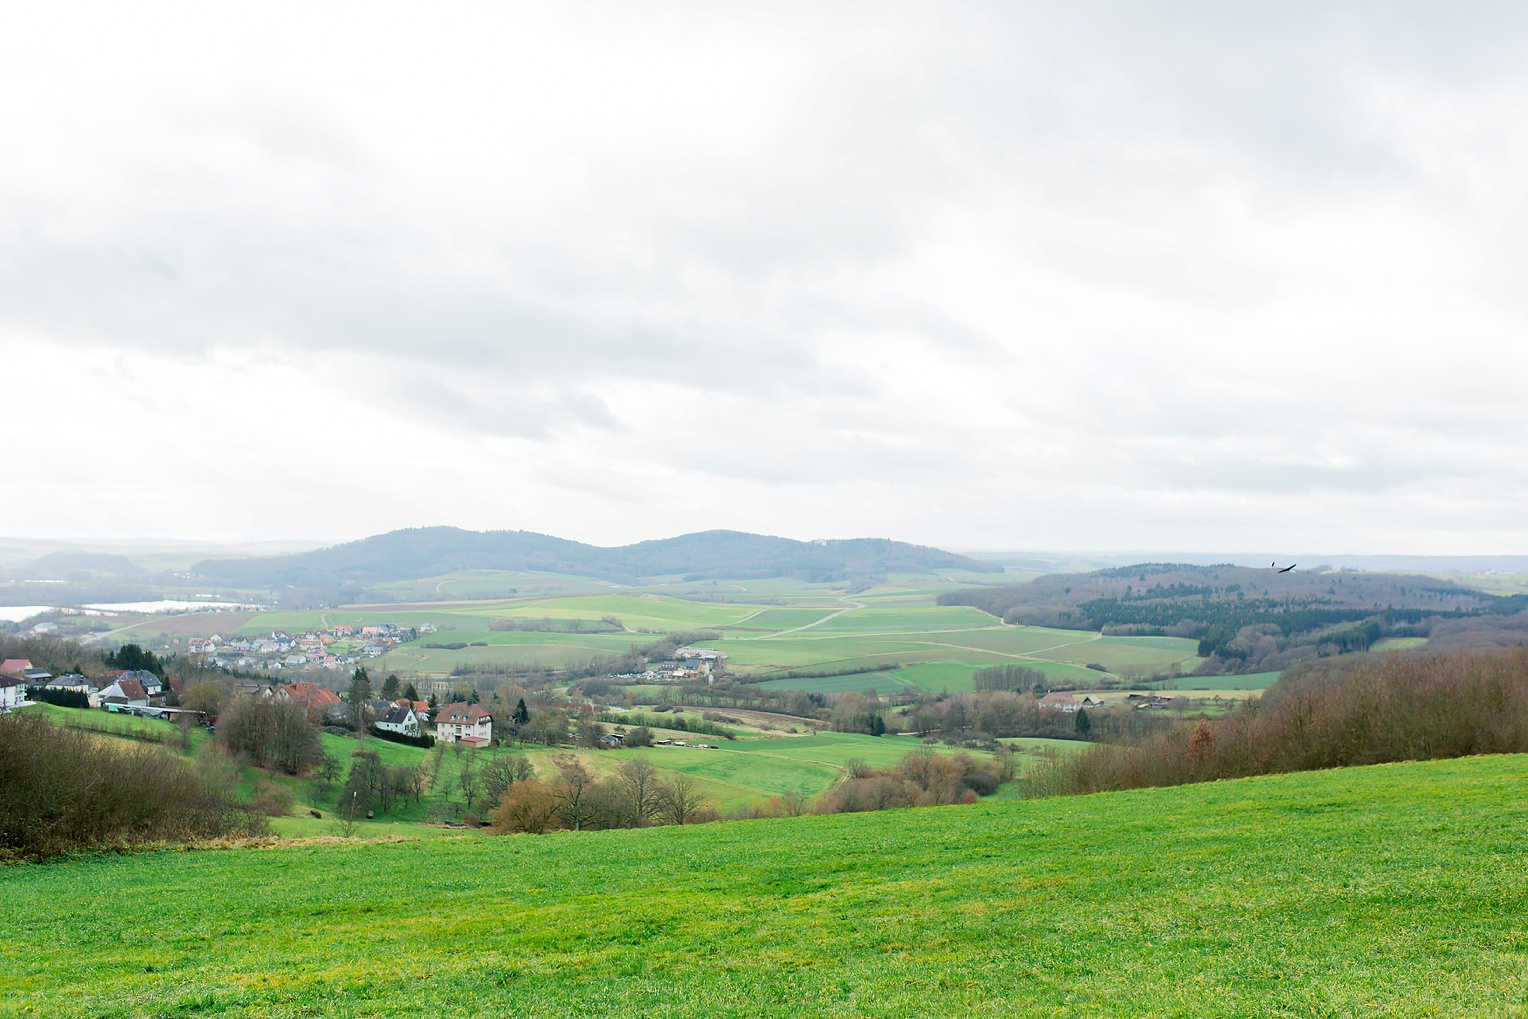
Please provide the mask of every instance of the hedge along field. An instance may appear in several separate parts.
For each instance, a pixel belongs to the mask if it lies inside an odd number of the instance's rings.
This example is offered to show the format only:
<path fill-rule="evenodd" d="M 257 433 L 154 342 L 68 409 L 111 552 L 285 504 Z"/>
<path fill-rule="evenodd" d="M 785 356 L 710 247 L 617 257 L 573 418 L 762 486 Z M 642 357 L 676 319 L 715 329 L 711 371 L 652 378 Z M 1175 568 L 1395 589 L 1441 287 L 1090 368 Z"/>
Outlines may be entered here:
<path fill-rule="evenodd" d="M 0 945 L 0 1014 L 63 1016 L 317 1016 L 638 1015 L 743 1017 L 1044 1015 L 1225 1017 L 1229 1016 L 1520 1016 L 1528 983 L 1524 854 L 1528 846 L 1528 759 L 1496 757 L 1342 770 L 1053 800 L 614 832 L 79 858 L 0 870 L 0 903 L 9 934 Z"/>

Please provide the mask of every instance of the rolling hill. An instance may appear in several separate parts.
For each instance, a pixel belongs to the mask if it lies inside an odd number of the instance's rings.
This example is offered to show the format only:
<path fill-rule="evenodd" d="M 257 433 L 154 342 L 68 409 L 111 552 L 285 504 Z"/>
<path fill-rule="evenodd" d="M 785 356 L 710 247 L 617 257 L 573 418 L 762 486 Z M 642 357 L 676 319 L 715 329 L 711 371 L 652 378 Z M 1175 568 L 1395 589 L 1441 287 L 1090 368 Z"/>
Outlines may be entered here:
<path fill-rule="evenodd" d="M 928 573 L 941 569 L 999 573 L 1000 566 L 931 548 L 885 539 L 853 539 L 806 542 L 726 530 L 715 530 L 609 548 L 527 531 L 468 531 L 449 526 L 395 531 L 315 551 L 271 557 L 203 561 L 192 567 L 195 574 L 215 583 L 244 588 L 365 586 L 389 581 L 430 577 L 465 569 L 518 571 L 532 570 L 628 583 L 655 576 L 683 576 L 692 580 L 782 577 L 819 582 L 890 573 Z"/>
<path fill-rule="evenodd" d="M 1528 799 L 1523 757 L 1500 756 L 1317 772 L 1061 799 L 597 833 L 294 844 L 217 851 L 87 855 L 43 865 L 0 867 L 0 903 L 9 936 L 0 948 L 0 1015 L 125 1016 L 643 1015 L 728 1017 L 1045 1015 L 1142 1017 L 1385 1016 L 1516 1016 L 1528 987 L 1522 863 Z"/>

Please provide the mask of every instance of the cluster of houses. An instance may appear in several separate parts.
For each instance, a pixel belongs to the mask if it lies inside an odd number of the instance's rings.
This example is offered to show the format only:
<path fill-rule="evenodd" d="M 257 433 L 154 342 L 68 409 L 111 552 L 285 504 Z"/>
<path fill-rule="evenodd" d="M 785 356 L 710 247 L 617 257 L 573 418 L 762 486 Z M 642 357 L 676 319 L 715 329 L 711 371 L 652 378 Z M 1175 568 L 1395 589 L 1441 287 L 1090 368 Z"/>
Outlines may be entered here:
<path fill-rule="evenodd" d="M 725 652 L 704 648 L 682 647 L 674 652 L 671 660 L 659 664 L 653 669 L 641 674 L 641 678 L 672 681 L 676 682 L 689 679 L 711 678 L 713 671 L 720 671 L 727 656 Z"/>
<path fill-rule="evenodd" d="M 418 631 L 401 628 L 390 622 L 373 626 L 336 625 L 326 630 L 312 630 L 296 635 L 280 630 L 272 631 L 268 636 L 220 635 L 190 638 L 187 650 L 210 664 L 226 668 L 257 668 L 275 671 L 293 668 L 320 668 L 338 671 L 354 666 L 359 658 L 374 658 L 385 654 L 395 646 L 415 637 Z"/>
<path fill-rule="evenodd" d="M 1112 702 L 1092 694 L 1078 696 L 1069 692 L 1050 692 L 1039 698 L 1038 704 L 1041 708 L 1073 713 L 1082 708 L 1101 708 Z M 1172 697 L 1158 693 L 1131 693 L 1124 700 L 1127 706 L 1136 709 L 1166 710 L 1172 707 Z"/>
<path fill-rule="evenodd" d="M 29 686 L 83 695 L 91 708 L 119 711 L 164 706 L 172 696 L 177 697 L 185 690 L 180 681 L 173 679 L 166 681 L 146 670 L 117 670 L 92 678 L 77 674 L 67 674 L 55 678 L 42 669 L 33 668 L 26 660 L 8 660 L 0 665 L 0 684 L 13 675 Z"/>
<path fill-rule="evenodd" d="M 415 737 L 428 733 L 438 740 L 464 743 L 470 746 L 485 745 L 492 741 L 492 717 L 481 705 L 458 702 L 440 706 L 432 715 L 426 702 L 402 698 L 395 700 L 376 699 L 366 703 L 367 712 L 377 729 Z M 347 723 L 353 720 L 353 708 L 334 692 L 310 682 L 298 682 L 264 688 L 258 695 L 292 700 L 302 704 L 317 721 L 328 723 Z"/>

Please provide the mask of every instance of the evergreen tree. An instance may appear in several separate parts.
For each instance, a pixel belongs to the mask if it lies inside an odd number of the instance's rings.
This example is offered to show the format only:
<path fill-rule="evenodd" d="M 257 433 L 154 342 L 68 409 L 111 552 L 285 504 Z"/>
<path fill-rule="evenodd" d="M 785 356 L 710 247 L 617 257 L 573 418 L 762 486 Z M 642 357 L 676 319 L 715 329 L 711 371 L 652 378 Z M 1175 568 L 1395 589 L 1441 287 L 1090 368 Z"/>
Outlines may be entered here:
<path fill-rule="evenodd" d="M 1084 708 L 1079 708 L 1076 714 L 1074 725 L 1075 731 L 1084 736 L 1087 736 L 1091 729 L 1091 722 Z"/>
<path fill-rule="evenodd" d="M 107 653 L 104 657 L 105 664 L 110 668 L 131 671 L 148 671 L 162 678 L 164 673 L 163 665 L 152 652 L 145 650 L 139 644 L 131 643 L 125 645 L 117 651 Z"/>
<path fill-rule="evenodd" d="M 523 725 L 529 721 L 529 714 L 527 706 L 523 697 L 518 700 L 517 705 L 512 715 L 514 722 L 519 725 Z"/>
<path fill-rule="evenodd" d="M 398 699 L 399 695 L 399 680 L 396 674 L 390 674 L 384 682 L 382 689 L 382 696 L 389 701 Z"/>
<path fill-rule="evenodd" d="M 359 666 L 353 674 L 348 699 L 351 707 L 353 727 L 358 735 L 364 734 L 366 726 L 367 702 L 371 699 L 372 690 L 367 671 Z"/>
<path fill-rule="evenodd" d="M 420 700 L 420 698 L 416 688 L 411 681 L 406 686 L 402 696 L 413 702 Z"/>

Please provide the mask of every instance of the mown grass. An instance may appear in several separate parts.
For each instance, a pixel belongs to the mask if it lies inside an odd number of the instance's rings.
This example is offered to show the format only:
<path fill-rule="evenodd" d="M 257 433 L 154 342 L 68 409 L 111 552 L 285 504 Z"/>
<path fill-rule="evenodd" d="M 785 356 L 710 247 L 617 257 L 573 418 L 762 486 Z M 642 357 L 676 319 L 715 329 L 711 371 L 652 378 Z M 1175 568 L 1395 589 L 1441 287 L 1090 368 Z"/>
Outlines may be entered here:
<path fill-rule="evenodd" d="M 1495 757 L 1324 772 L 1056 800 L 603 833 L 90 857 L 1 869 L 0 1016 L 511 1016 L 1053 1016 L 1521 1016 L 1528 987 L 1528 876 L 1528 759 Z"/>

